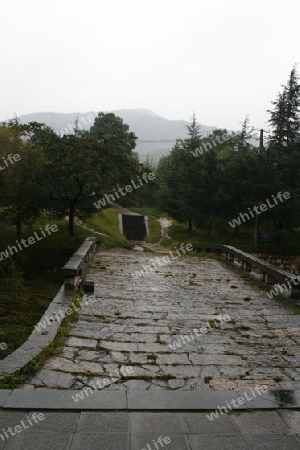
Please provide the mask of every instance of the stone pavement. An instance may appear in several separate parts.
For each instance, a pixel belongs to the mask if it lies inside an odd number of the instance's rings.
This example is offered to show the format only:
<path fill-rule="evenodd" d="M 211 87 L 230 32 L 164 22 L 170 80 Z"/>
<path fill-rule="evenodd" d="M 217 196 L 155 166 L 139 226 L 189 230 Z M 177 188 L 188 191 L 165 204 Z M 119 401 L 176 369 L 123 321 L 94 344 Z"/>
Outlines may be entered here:
<path fill-rule="evenodd" d="M 173 251 L 169 264 L 160 264 L 157 259 L 160 255 L 123 250 L 99 252 L 87 279 L 95 281 L 95 297 L 86 306 L 83 301 L 78 322 L 74 324 L 61 354 L 48 360 L 43 367 L 23 388 L 35 388 L 82 389 L 86 387 L 97 389 L 130 391 L 140 389 L 155 391 L 173 390 L 202 391 L 251 389 L 258 385 L 266 385 L 268 389 L 300 389 L 300 334 L 299 315 L 295 314 L 292 307 L 275 299 L 269 299 L 265 290 L 246 282 L 229 267 L 215 260 L 196 257 L 177 257 Z M 149 273 L 137 279 L 131 275 L 144 268 Z"/>
<path fill-rule="evenodd" d="M 197 257 L 170 259 L 169 264 L 153 264 L 158 255 L 122 250 L 97 253 L 96 261 L 88 276 L 95 284 L 95 297 L 86 297 L 79 312 L 79 320 L 73 326 L 61 354 L 48 360 L 40 371 L 20 389 L 0 391 L 0 450 L 79 450 L 83 449 L 120 450 L 202 450 L 295 450 L 300 448 L 300 426 L 299 317 L 290 305 L 275 299 L 270 300 L 262 288 L 245 282 L 232 269 L 217 261 Z M 132 274 L 144 267 L 148 274 L 135 280 Z"/>
<path fill-rule="evenodd" d="M 202 449 L 213 450 L 298 450 L 300 446 L 300 411 L 287 410 L 269 411 L 235 412 L 229 416 L 225 414 L 214 420 L 210 421 L 205 412 L 129 412 L 123 411 L 115 412 L 90 411 L 76 412 L 48 411 L 42 410 L 25 412 L 20 410 L 8 411 L 0 411 L 0 450 L 80 450 L 84 449 L 119 450 L 155 450 L 159 449 L 182 450 L 198 450 Z M 12 431 L 15 435 L 4 433 L 9 427 L 13 430 L 19 425 L 18 431 Z M 3 442 L 1 435 L 5 438 Z"/>

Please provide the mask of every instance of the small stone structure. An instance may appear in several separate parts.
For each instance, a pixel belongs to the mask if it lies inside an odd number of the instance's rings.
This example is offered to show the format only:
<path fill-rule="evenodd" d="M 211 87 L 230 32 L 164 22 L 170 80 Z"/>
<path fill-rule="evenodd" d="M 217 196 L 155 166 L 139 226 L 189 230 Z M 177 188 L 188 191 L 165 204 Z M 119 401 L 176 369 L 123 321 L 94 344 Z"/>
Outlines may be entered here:
<path fill-rule="evenodd" d="M 148 216 L 144 216 L 137 214 L 119 214 L 119 223 L 120 231 L 125 235 L 128 240 L 133 240 L 142 241 L 149 233 L 148 220 Z"/>

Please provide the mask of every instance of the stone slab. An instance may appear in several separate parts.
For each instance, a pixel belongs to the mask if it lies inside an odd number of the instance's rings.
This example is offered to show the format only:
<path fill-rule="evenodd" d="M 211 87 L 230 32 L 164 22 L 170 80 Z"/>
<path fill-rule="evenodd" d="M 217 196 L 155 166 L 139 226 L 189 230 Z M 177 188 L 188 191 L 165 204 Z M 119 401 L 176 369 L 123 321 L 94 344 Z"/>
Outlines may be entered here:
<path fill-rule="evenodd" d="M 173 392 L 165 391 L 132 391 L 127 393 L 128 399 L 128 408 L 131 410 L 145 410 L 149 409 L 158 410 L 191 410 L 214 409 L 219 405 L 223 405 L 226 401 L 230 401 L 233 399 L 237 399 L 238 393 L 230 391 L 226 392 L 217 392 L 197 391 L 191 392 L 177 391 Z"/>
<path fill-rule="evenodd" d="M 76 433 L 71 445 L 70 450 L 95 449 L 116 450 L 129 450 L 130 440 L 130 435 L 125 433 L 121 434 L 110 434 L 88 433 L 90 434 L 82 433 Z"/>
<path fill-rule="evenodd" d="M 78 393 L 82 393 L 84 391 L 76 390 L 37 389 L 31 390 L 15 389 L 5 402 L 4 407 L 7 409 L 29 409 L 70 410 L 85 410 L 89 409 L 108 410 L 122 410 L 127 409 L 126 393 L 119 391 L 98 391 L 85 396 L 77 402 L 72 397 Z"/>
<path fill-rule="evenodd" d="M 4 405 L 9 396 L 13 391 L 10 389 L 0 389 L 0 407 L 1 409 Z"/>

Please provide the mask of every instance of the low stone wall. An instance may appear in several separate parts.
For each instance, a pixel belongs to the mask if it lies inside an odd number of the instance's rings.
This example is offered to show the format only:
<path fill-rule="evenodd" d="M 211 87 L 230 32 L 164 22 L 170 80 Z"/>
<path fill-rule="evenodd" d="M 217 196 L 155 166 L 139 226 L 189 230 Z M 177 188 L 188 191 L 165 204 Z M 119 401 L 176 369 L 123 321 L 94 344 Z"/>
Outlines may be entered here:
<path fill-rule="evenodd" d="M 88 237 L 70 259 L 63 269 L 65 272 L 65 283 L 61 288 L 38 323 L 25 343 L 12 353 L 2 360 L 0 360 L 0 379 L 19 370 L 29 363 L 34 358 L 40 354 L 55 337 L 59 326 L 64 317 L 58 316 L 58 311 L 67 312 L 78 287 L 78 284 L 84 275 L 93 256 L 99 245 L 100 241 L 93 237 Z"/>
<path fill-rule="evenodd" d="M 288 271 L 296 275 L 300 275 L 300 256 L 277 255 L 270 255 L 266 253 L 252 253 L 253 256 L 261 259 L 280 268 L 281 269 Z"/>
<path fill-rule="evenodd" d="M 252 255 L 235 248 L 235 247 L 223 245 L 197 245 L 193 245 L 194 250 L 200 252 L 202 251 L 211 253 L 215 253 L 221 256 L 223 260 L 235 267 L 248 272 L 251 277 L 272 286 L 280 283 L 285 284 L 286 289 L 279 293 L 287 298 L 296 299 L 300 298 L 300 284 L 298 288 L 293 282 L 295 275 L 287 271 L 277 267 Z"/>

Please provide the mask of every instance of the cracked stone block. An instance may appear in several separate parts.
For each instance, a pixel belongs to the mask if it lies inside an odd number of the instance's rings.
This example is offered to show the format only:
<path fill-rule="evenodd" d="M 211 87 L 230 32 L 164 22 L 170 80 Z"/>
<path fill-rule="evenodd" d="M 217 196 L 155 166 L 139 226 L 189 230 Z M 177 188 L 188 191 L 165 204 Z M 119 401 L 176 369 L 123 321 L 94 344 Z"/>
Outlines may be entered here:
<path fill-rule="evenodd" d="M 173 389 L 177 389 L 181 388 L 185 386 L 185 381 L 183 380 L 176 380 L 172 379 L 174 380 L 169 380 L 167 383 L 168 388 Z"/>
<path fill-rule="evenodd" d="M 43 387 L 55 388 L 70 389 L 75 380 L 74 376 L 69 373 L 63 373 L 52 370 L 46 369 L 40 369 L 31 380 L 31 383 L 36 386 Z"/>
<path fill-rule="evenodd" d="M 160 372 L 160 367 L 156 365 L 149 364 L 147 365 L 143 365 L 142 368 L 146 369 L 150 372 L 154 374 Z"/>
<path fill-rule="evenodd" d="M 86 373 L 88 372 L 96 374 L 103 374 L 103 367 L 99 364 L 84 361 L 78 362 L 73 362 L 59 357 L 55 357 L 47 361 L 43 368 L 55 370 L 59 370 L 63 372 L 78 373 Z"/>
<path fill-rule="evenodd" d="M 134 351 L 138 351 L 138 344 L 134 343 L 115 342 L 105 341 L 101 340 L 99 345 L 102 347 L 100 348 L 102 348 L 114 351 L 128 351 L 126 352 Z"/>
<path fill-rule="evenodd" d="M 78 348 L 72 347 L 64 347 L 60 355 L 61 357 L 73 360 L 74 358 L 74 353 L 76 353 L 78 352 Z"/>
<path fill-rule="evenodd" d="M 104 370 L 106 374 L 110 374 L 110 373 L 114 376 L 118 376 L 119 372 L 120 374 L 120 369 L 118 365 L 113 363 L 111 364 L 103 364 L 103 370 Z"/>
<path fill-rule="evenodd" d="M 69 337 L 71 338 L 67 339 L 66 344 L 67 346 L 76 347 L 80 347 L 95 348 L 97 345 L 97 341 L 92 339 L 85 339 L 73 337 Z"/>
<path fill-rule="evenodd" d="M 130 365 L 130 361 L 131 362 L 135 364 L 137 363 L 141 364 L 145 364 L 149 362 L 148 355 L 144 353 L 129 353 L 128 361 Z"/>
<path fill-rule="evenodd" d="M 154 344 L 138 344 L 138 351 L 142 352 L 151 353 L 160 352 L 169 351 L 169 348 L 164 344 L 152 343 Z"/>
<path fill-rule="evenodd" d="M 160 365 L 160 367 L 161 373 L 168 374 L 169 374 L 176 377 L 177 378 L 183 378 L 188 377 L 186 378 L 195 377 L 199 377 L 200 371 L 200 367 L 189 365 L 190 366 L 184 365 Z"/>
<path fill-rule="evenodd" d="M 150 388 L 151 382 L 142 380 L 128 380 L 121 386 L 123 386 L 127 389 L 126 390 L 134 391 L 137 390 L 146 390 Z"/>
<path fill-rule="evenodd" d="M 112 362 L 112 358 L 105 352 L 101 351 L 80 350 L 76 359 L 82 361 L 86 361 L 99 362 L 104 363 L 104 362 L 108 363 Z"/>
<path fill-rule="evenodd" d="M 111 358 L 113 361 L 122 362 L 128 361 L 128 354 L 125 354 L 121 352 L 111 351 L 110 354 Z"/>

